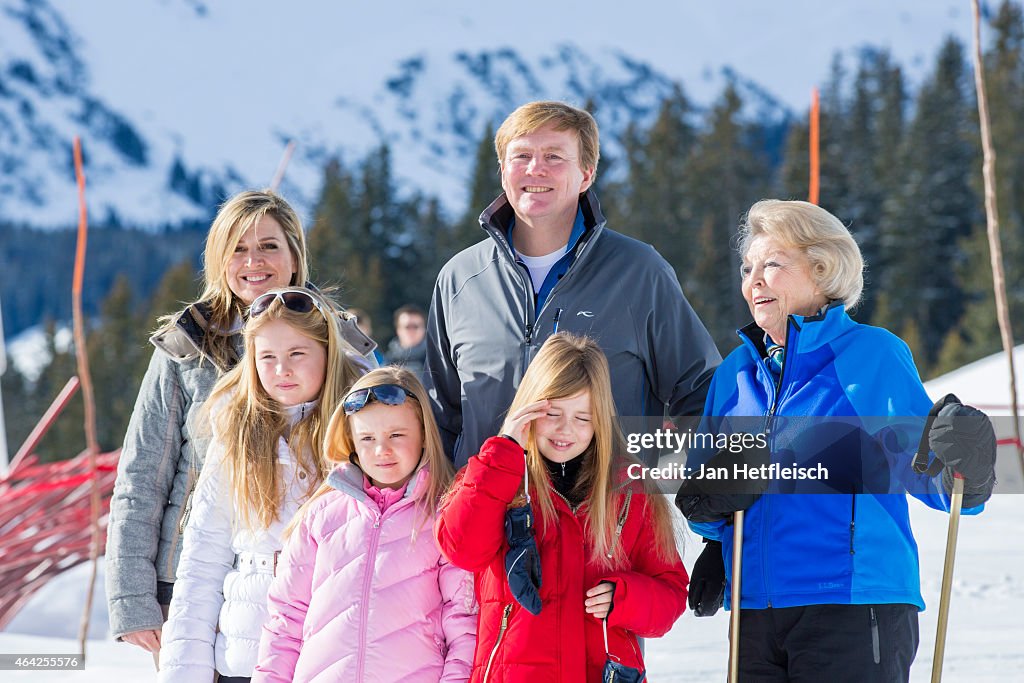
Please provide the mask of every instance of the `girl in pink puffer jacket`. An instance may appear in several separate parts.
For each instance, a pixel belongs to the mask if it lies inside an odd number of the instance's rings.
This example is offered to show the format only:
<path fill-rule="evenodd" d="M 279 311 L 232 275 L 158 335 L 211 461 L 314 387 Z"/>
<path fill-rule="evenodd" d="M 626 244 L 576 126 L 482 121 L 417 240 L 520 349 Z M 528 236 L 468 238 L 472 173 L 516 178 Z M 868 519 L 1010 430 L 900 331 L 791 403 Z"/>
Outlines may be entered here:
<path fill-rule="evenodd" d="M 297 515 L 268 596 L 269 620 L 264 624 L 253 681 L 309 682 L 354 681 L 452 682 L 469 680 L 476 639 L 477 612 L 472 575 L 448 563 L 437 548 L 432 531 L 438 501 L 453 477 L 424 389 L 413 373 L 395 366 L 372 371 L 357 381 L 330 421 L 325 438 L 325 455 L 343 461 Z"/>

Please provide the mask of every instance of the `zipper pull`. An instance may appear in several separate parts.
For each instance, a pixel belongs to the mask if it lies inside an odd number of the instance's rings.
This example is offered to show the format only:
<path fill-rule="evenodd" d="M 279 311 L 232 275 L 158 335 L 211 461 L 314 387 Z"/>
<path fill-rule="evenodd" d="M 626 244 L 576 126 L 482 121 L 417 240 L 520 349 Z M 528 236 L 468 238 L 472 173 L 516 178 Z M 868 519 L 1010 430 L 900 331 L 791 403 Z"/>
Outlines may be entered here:
<path fill-rule="evenodd" d="M 528 323 L 526 327 L 525 334 L 525 342 L 528 346 L 532 343 L 533 331 L 533 323 Z"/>
<path fill-rule="evenodd" d="M 501 629 L 503 630 L 507 629 L 510 613 L 513 605 L 509 604 L 504 607 L 503 614 L 501 625 Z"/>

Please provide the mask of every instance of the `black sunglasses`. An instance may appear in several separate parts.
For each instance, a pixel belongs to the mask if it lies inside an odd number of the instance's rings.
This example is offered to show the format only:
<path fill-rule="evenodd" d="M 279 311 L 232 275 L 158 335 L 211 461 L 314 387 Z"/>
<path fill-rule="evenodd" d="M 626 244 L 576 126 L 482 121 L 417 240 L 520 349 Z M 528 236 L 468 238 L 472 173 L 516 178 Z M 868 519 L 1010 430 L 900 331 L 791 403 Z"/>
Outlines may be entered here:
<path fill-rule="evenodd" d="M 384 384 L 376 386 L 352 391 L 346 396 L 343 402 L 343 408 L 346 415 L 352 415 L 366 406 L 372 399 L 386 405 L 402 405 L 408 397 L 416 400 L 415 395 L 404 387 L 394 384 Z"/>
<path fill-rule="evenodd" d="M 309 292 L 299 289 L 268 292 L 254 299 L 249 309 L 249 318 L 257 317 L 266 311 L 274 301 L 280 300 L 286 309 L 299 313 L 307 313 L 315 309 L 326 316 L 320 304 Z"/>

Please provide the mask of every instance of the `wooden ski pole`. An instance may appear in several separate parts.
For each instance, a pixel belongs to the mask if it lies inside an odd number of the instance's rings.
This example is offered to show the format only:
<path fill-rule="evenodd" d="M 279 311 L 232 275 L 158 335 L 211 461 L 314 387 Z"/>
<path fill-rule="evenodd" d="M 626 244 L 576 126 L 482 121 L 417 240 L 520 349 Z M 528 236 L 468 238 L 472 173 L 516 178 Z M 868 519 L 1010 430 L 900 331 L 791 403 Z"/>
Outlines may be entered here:
<path fill-rule="evenodd" d="M 738 683 L 738 670 L 740 623 L 741 580 L 744 516 L 744 510 L 734 512 L 734 535 L 732 565 L 730 632 L 729 683 Z"/>
<path fill-rule="evenodd" d="M 954 567 L 960 516 L 963 498 L 963 477 L 957 472 L 954 479 L 951 497 L 951 507 L 947 535 L 945 557 L 941 587 L 936 636 L 933 655 L 931 683 L 941 683 L 945 643 L 947 630 L 952 580 Z"/>
<path fill-rule="evenodd" d="M 1015 345 L 1006 290 L 999 224 L 995 159 L 996 154 L 991 135 L 983 56 L 981 48 L 980 27 L 981 20 L 978 0 L 972 0 L 974 44 L 973 61 L 983 155 L 983 175 L 987 231 L 997 316 L 1004 352 L 1007 356 L 1010 397 L 1018 462 L 1024 474 L 1024 453 L 1018 405 L 1014 350 Z"/>

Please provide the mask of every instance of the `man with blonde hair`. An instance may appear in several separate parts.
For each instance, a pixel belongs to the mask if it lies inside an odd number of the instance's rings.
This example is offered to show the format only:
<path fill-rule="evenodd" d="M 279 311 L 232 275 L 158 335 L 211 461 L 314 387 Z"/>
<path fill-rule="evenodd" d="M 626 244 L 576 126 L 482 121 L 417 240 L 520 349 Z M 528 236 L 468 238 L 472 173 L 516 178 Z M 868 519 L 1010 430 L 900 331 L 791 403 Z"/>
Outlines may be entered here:
<path fill-rule="evenodd" d="M 428 321 L 426 382 L 447 451 L 458 467 L 466 463 L 487 437 L 496 434 L 526 368 L 547 337 L 560 330 L 593 337 L 608 356 L 617 411 L 622 417 L 645 417 L 644 426 L 660 427 L 663 416 L 700 415 L 711 375 L 721 359 L 707 331 L 687 301 L 671 266 L 650 246 L 608 229 L 592 188 L 599 159 L 598 127 L 590 113 L 560 102 L 540 101 L 519 106 L 502 124 L 494 138 L 504 192 L 479 216 L 486 239 L 456 255 L 442 268 L 435 285 Z"/>

